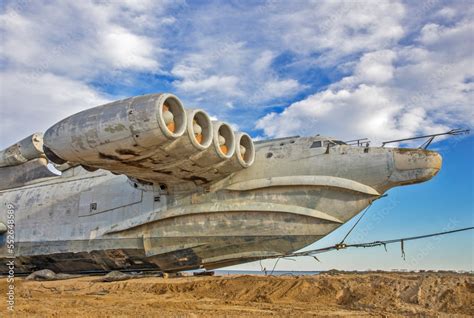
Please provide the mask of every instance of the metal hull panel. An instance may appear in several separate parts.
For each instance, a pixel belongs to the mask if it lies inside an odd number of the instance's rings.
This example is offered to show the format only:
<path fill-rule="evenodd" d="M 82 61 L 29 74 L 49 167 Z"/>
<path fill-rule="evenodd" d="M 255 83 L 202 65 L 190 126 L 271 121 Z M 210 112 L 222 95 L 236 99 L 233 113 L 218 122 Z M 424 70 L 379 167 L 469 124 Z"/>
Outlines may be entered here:
<path fill-rule="evenodd" d="M 18 249 L 22 255 L 15 258 L 16 274 L 27 273 L 41 269 L 50 269 L 56 272 L 70 273 L 121 270 L 151 270 L 176 271 L 190 269 L 205 268 L 209 269 L 248 262 L 277 254 L 300 249 L 321 238 L 321 236 L 227 236 L 148 238 L 146 242 L 136 239 L 104 239 L 89 241 L 76 240 L 48 242 L 35 242 L 18 244 Z M 160 249 L 164 252 L 148 256 L 144 245 L 149 244 L 158 250 Z M 0 273 L 8 273 L 7 258 L 0 258 Z M 75 250 L 82 250 L 82 252 L 71 252 Z M 54 253 L 47 252 L 54 250 Z M 168 246 L 169 251 L 165 251 Z"/>
<path fill-rule="evenodd" d="M 168 190 L 159 184 L 149 184 L 101 170 L 90 172 L 78 166 L 64 171 L 62 176 L 32 182 L 22 187 L 0 191 L 0 202 L 15 206 L 15 253 L 19 272 L 45 268 L 62 271 L 157 268 L 166 272 L 202 267 L 213 268 L 241 263 L 296 251 L 330 233 L 359 213 L 387 190 L 395 186 L 425 181 L 433 176 L 440 169 L 441 160 L 438 154 L 422 150 L 401 150 L 385 148 L 352 147 L 347 145 L 339 145 L 332 147 L 313 147 L 315 137 L 263 142 L 257 145 L 255 161 L 251 167 L 235 173 L 209 186 Z M 8 256 L 6 244 L 0 244 L 0 271 L 5 272 L 5 261 Z M 6 209 L 0 209 L 0 222 L 6 223 L 7 218 Z"/>

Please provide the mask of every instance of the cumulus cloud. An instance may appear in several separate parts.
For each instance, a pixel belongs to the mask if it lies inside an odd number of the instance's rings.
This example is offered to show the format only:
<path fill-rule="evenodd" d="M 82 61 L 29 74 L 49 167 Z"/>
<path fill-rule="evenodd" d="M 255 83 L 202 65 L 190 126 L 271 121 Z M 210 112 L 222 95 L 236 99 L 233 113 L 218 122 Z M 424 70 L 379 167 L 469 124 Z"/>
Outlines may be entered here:
<path fill-rule="evenodd" d="M 260 105 L 281 97 L 289 98 L 305 88 L 294 78 L 281 78 L 272 70 L 271 65 L 276 54 L 269 50 L 250 47 L 247 42 L 243 41 L 236 42 L 231 40 L 217 41 L 212 41 L 204 37 L 197 46 L 195 52 L 185 55 L 174 66 L 171 72 L 177 78 L 173 83 L 177 90 L 184 95 L 199 98 L 205 95 L 210 103 L 210 108 L 222 107 L 230 102 L 236 102 L 248 106 Z"/>
<path fill-rule="evenodd" d="M 311 54 L 319 51 L 324 53 L 319 61 L 334 62 L 344 55 L 378 49 L 393 45 L 405 34 L 401 22 L 405 14 L 405 7 L 400 3 L 389 1 L 380 1 L 376 3 L 368 1 L 310 1 L 308 5 L 294 6 L 294 3 L 287 3 L 284 8 L 275 5 L 272 9 L 273 14 L 268 17 L 268 21 L 276 38 L 281 38 L 281 42 L 286 48 L 299 54 Z"/>
<path fill-rule="evenodd" d="M 5 146 L 34 131 L 44 130 L 56 121 L 77 111 L 109 101 L 111 96 L 89 83 L 96 81 L 126 81 L 130 79 L 120 78 L 123 72 L 156 72 L 161 68 L 160 60 L 164 51 L 160 46 L 161 38 L 149 36 L 148 29 L 158 30 L 171 22 L 164 23 L 158 17 L 166 17 L 163 9 L 167 5 L 149 1 L 129 1 L 125 2 L 105 1 L 84 1 L 74 2 L 52 1 L 44 2 L 12 1 L 3 5 L 0 17 L 0 30 L 2 37 L 0 56 L 1 66 L 0 70 L 1 130 L 0 146 Z"/>
<path fill-rule="evenodd" d="M 165 0 L 115 1 L 85 1 L 7 2 L 0 11 L 0 31 L 2 38 L 0 54 L 1 147 L 26 135 L 18 130 L 18 118 L 22 118 L 32 131 L 43 130 L 50 124 L 79 110 L 130 95 L 163 91 L 177 93 L 188 107 L 201 107 L 220 119 L 236 123 L 242 128 L 262 137 L 320 133 L 339 136 L 343 138 L 370 137 L 375 140 L 457 126 L 467 121 L 472 124 L 472 93 L 473 85 L 472 59 L 473 9 L 468 2 L 443 3 L 432 0 L 428 3 L 387 1 L 318 1 L 267 1 L 250 4 L 239 0 L 215 3 L 178 2 Z"/>
<path fill-rule="evenodd" d="M 383 49 L 397 42 L 404 34 L 400 21 L 406 13 L 403 4 L 386 1 L 380 1 L 377 5 L 361 2 L 336 1 L 326 2 L 312 1 L 293 3 L 278 1 L 268 1 L 251 8 L 235 0 L 232 5 L 225 4 L 204 6 L 191 13 L 191 27 L 184 25 L 184 29 L 186 45 L 192 48 L 191 52 L 179 55 L 171 73 L 179 78 L 173 82 L 175 86 L 182 94 L 198 97 L 205 93 L 215 107 L 226 104 L 230 97 L 234 103 L 241 104 L 244 109 L 287 101 L 310 88 L 292 74 L 302 76 L 314 67 L 335 67 L 341 58 L 375 49 Z M 274 65 L 280 63 L 278 58 L 286 54 L 294 54 L 296 58 L 288 63 L 287 72 L 275 70 Z M 217 79 L 237 78 L 238 82 L 222 81 L 221 85 L 209 85 Z M 178 19 L 177 26 L 181 25 Z"/>
<path fill-rule="evenodd" d="M 441 25 L 427 22 L 421 29 L 413 44 L 404 46 L 397 45 L 390 49 L 380 50 L 365 53 L 354 64 L 351 74 L 332 84 L 326 89 L 294 103 L 280 113 L 270 113 L 259 120 L 256 127 L 263 130 L 267 136 L 278 137 L 297 134 L 309 135 L 318 133 L 337 136 L 344 139 L 352 139 L 356 137 L 368 137 L 375 142 L 400 137 L 407 137 L 421 133 L 432 133 L 454 128 L 474 125 L 474 115 L 472 106 L 474 69 L 472 61 L 472 44 L 473 24 L 466 18 L 453 25 Z"/>
<path fill-rule="evenodd" d="M 198 79 L 188 78 L 175 84 L 180 89 L 187 92 L 192 95 L 195 94 L 199 94 L 211 91 L 216 91 L 225 95 L 231 97 L 235 95 L 240 95 L 237 85 L 238 85 L 238 78 L 235 76 L 220 76 L 213 75 L 206 77 L 202 77 Z"/>
<path fill-rule="evenodd" d="M 114 2 L 90 2 L 86 1 L 72 2 L 51 1 L 46 3 L 34 2 L 25 2 L 24 6 L 20 6 L 15 2 L 6 5 L 5 10 L 1 16 L 1 30 L 4 38 L 2 54 L 2 59 L 8 62 L 10 67 L 16 67 L 28 70 L 32 74 L 48 72 L 58 73 L 79 79 L 85 78 L 89 79 L 95 76 L 100 72 L 105 72 L 110 69 L 155 70 L 159 67 L 159 55 L 161 51 L 159 44 L 159 39 L 151 37 L 145 34 L 145 26 L 139 31 L 136 24 L 154 25 L 148 10 L 153 8 L 142 7 L 132 1 L 130 7 L 125 3 L 119 5 Z M 135 14 L 123 15 L 123 10 L 130 10 Z M 148 23 L 143 22 L 144 18 Z"/>
<path fill-rule="evenodd" d="M 110 100 L 86 85 L 74 80 L 48 73 L 44 73 L 33 79 L 27 73 L 11 72 L 2 72 L 0 76 L 0 128 L 1 143 L 4 147 L 14 143 L 36 131 L 44 131 L 54 123 L 76 112 L 98 105 L 104 104 Z"/>
<path fill-rule="evenodd" d="M 396 130 L 395 124 L 391 119 L 399 113 L 401 106 L 392 102 L 387 96 L 387 91 L 383 88 L 362 84 L 353 90 L 327 90 L 310 96 L 302 101 L 296 102 L 279 114 L 273 113 L 267 115 L 257 122 L 257 128 L 263 129 L 267 135 L 278 137 L 298 134 L 309 135 L 317 133 L 329 135 L 335 135 L 346 138 L 359 137 L 364 137 L 373 131 L 377 131 L 381 136 L 386 137 L 392 135 Z"/>

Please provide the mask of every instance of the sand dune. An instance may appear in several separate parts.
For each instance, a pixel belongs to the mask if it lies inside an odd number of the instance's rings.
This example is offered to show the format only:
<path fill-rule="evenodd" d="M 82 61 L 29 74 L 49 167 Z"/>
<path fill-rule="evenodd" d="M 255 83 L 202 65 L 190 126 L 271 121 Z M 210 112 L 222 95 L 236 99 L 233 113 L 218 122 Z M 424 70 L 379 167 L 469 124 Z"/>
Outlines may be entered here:
<path fill-rule="evenodd" d="M 56 281 L 28 281 L 17 278 L 15 284 L 16 288 L 15 311 L 18 317 L 36 316 L 53 317 L 107 317 L 130 316 L 169 317 L 226 317 L 309 316 L 405 316 L 409 315 L 436 316 L 440 315 L 465 317 L 474 315 L 474 284 L 473 275 L 448 273 L 369 273 L 361 274 L 339 273 L 295 277 L 289 276 L 277 277 L 242 275 L 215 277 L 192 277 L 168 278 L 148 277 L 115 282 L 97 282 L 98 276 Z M 0 294 L 5 296 L 7 285 L 6 279 L 0 279 Z M 6 312 L 6 303 L 2 301 L 0 311 L 3 317 Z"/>

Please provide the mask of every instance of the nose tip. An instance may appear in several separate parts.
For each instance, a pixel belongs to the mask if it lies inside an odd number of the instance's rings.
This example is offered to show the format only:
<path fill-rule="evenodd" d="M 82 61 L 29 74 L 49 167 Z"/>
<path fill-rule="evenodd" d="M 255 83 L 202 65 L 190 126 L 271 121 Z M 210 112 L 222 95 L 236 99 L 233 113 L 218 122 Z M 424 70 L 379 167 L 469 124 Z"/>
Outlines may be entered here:
<path fill-rule="evenodd" d="M 442 158 L 440 154 L 436 152 L 422 149 L 405 149 L 401 148 L 394 150 L 394 157 L 395 165 L 396 169 L 401 170 L 428 169 L 433 169 L 439 171 L 441 168 L 442 162 Z"/>
<path fill-rule="evenodd" d="M 398 184 L 409 184 L 421 182 L 429 180 L 440 171 L 442 164 L 442 157 L 438 152 L 421 149 L 407 149 L 399 148 L 393 150 L 394 164 L 394 171 L 390 179 Z"/>
<path fill-rule="evenodd" d="M 442 156 L 438 153 L 434 152 L 434 156 L 433 154 L 431 158 L 432 168 L 435 169 L 440 170 L 442 165 Z"/>

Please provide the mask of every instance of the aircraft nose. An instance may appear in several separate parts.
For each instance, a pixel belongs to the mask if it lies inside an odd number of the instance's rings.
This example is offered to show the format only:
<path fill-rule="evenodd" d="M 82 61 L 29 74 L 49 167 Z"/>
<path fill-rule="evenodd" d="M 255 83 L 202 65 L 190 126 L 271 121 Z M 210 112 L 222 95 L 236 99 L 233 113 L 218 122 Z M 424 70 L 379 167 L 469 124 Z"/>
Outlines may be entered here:
<path fill-rule="evenodd" d="M 442 157 L 438 152 L 421 149 L 407 149 L 399 148 L 393 150 L 394 164 L 394 170 L 390 178 L 392 182 L 395 182 L 400 185 L 405 184 L 417 183 L 427 181 L 437 174 L 441 168 L 442 164 Z"/>
<path fill-rule="evenodd" d="M 440 170 L 442 162 L 442 158 L 438 152 L 421 149 L 406 149 L 400 148 L 394 150 L 393 154 L 394 154 L 395 167 L 400 170 L 427 169 L 431 169 Z"/>

